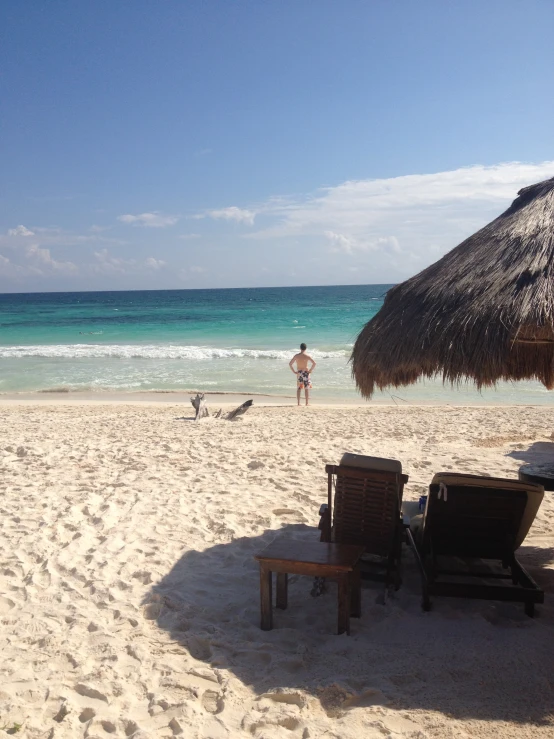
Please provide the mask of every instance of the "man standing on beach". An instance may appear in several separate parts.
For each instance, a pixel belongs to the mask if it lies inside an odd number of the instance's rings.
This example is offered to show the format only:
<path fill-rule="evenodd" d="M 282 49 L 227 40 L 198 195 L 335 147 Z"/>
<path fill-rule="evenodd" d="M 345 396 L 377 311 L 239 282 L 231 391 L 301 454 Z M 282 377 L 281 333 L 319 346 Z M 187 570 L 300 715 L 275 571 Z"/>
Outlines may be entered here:
<path fill-rule="evenodd" d="M 289 364 L 291 371 L 297 375 L 297 404 L 300 405 L 301 390 L 304 388 L 305 396 L 305 405 L 309 406 L 309 390 L 312 386 L 310 376 L 316 365 L 316 363 L 310 356 L 305 353 L 307 348 L 306 344 L 304 342 L 299 346 L 301 351 L 292 358 Z M 296 361 L 296 370 L 292 367 Z"/>

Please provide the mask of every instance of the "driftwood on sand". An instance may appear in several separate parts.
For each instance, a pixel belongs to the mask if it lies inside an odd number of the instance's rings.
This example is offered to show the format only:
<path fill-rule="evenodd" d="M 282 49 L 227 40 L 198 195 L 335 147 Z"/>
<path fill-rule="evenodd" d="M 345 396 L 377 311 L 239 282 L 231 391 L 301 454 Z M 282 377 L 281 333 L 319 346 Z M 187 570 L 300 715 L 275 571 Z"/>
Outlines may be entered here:
<path fill-rule="evenodd" d="M 207 406 L 205 402 L 205 394 L 198 394 L 193 398 L 191 398 L 191 403 L 196 411 L 195 420 L 200 420 L 201 418 L 209 416 L 209 412 Z"/>
<path fill-rule="evenodd" d="M 227 420 L 233 420 L 242 415 L 253 405 L 253 400 L 250 399 L 232 411 L 226 414 L 220 409 L 212 416 L 217 419 L 221 418 Z M 205 399 L 205 394 L 197 394 L 195 397 L 190 399 L 192 405 L 195 409 L 196 413 L 195 418 L 195 422 L 210 415 L 208 409 Z"/>
<path fill-rule="evenodd" d="M 245 413 L 253 404 L 253 400 L 251 398 L 234 410 L 227 414 L 226 420 L 233 420 L 237 417 Z"/>

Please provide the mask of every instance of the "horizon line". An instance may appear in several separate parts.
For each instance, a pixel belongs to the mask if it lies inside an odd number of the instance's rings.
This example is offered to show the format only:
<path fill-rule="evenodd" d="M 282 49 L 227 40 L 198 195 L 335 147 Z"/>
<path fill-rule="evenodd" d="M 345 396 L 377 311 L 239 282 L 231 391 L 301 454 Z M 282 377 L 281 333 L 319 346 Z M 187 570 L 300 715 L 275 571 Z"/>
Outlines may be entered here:
<path fill-rule="evenodd" d="M 38 295 L 49 294 L 56 295 L 106 293 L 141 292 L 178 292 L 236 290 L 259 290 L 282 289 L 326 288 L 339 287 L 368 287 L 393 286 L 399 283 L 380 283 L 363 283 L 331 284 L 297 285 L 233 287 L 193 288 L 149 288 L 143 289 L 137 288 L 113 290 L 58 290 L 36 291 L 10 292 L 0 292 L 0 297 L 22 295 Z"/>

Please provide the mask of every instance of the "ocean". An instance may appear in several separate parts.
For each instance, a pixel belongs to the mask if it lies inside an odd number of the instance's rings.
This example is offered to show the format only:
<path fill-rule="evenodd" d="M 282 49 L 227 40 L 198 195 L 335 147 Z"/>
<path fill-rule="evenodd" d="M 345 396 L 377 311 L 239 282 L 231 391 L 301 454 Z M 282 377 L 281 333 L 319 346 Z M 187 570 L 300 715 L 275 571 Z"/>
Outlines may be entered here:
<path fill-rule="evenodd" d="M 313 376 L 313 401 L 351 401 L 361 399 L 351 378 L 349 356 L 358 331 L 377 312 L 390 285 L 351 286 L 58 293 L 0 294 L 0 394 L 39 391 L 193 391 L 294 396 L 296 380 L 287 365 L 302 341 L 318 364 Z M 550 394 L 537 383 L 519 383 L 480 393 L 470 386 L 453 390 L 434 380 L 376 395 L 375 401 L 410 401 L 473 403 L 550 403 Z"/>

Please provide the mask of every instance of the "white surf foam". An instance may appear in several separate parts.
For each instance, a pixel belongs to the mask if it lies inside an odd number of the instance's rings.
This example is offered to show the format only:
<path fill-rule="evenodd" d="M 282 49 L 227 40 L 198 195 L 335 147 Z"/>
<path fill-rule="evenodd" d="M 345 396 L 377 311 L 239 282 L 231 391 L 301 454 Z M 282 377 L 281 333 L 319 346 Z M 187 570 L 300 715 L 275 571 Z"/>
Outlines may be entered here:
<path fill-rule="evenodd" d="M 46 345 L 8 346 L 0 347 L 0 358 L 12 359 L 19 358 L 63 358 L 67 359 L 86 358 L 152 359 L 178 359 L 199 360 L 245 358 L 288 361 L 297 350 L 293 349 L 285 350 L 267 349 L 225 348 L 204 346 L 156 345 L 119 345 L 97 344 L 76 344 L 72 345 Z M 348 349 L 319 350 L 315 348 L 309 352 L 314 359 L 345 358 L 350 354 Z"/>

